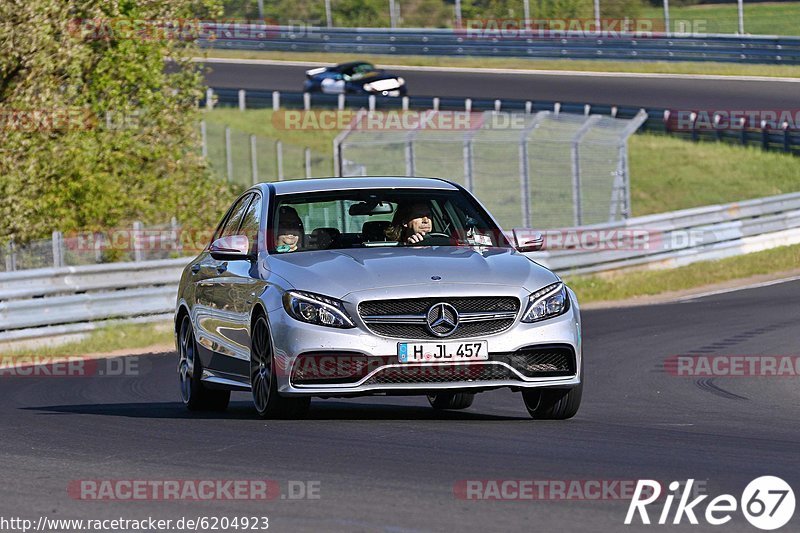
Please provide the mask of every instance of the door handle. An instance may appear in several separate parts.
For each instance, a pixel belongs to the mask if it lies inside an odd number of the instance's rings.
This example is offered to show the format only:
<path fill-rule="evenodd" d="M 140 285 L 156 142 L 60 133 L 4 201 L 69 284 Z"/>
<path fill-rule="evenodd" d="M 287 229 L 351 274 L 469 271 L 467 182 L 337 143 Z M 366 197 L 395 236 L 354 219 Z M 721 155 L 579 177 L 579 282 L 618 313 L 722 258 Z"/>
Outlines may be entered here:
<path fill-rule="evenodd" d="M 216 268 L 217 272 L 220 274 L 224 273 L 227 269 L 227 263 L 221 263 L 223 264 L 219 264 Z"/>
<path fill-rule="evenodd" d="M 191 267 L 191 272 L 195 274 L 199 273 L 201 267 L 199 263 L 195 264 Z"/>

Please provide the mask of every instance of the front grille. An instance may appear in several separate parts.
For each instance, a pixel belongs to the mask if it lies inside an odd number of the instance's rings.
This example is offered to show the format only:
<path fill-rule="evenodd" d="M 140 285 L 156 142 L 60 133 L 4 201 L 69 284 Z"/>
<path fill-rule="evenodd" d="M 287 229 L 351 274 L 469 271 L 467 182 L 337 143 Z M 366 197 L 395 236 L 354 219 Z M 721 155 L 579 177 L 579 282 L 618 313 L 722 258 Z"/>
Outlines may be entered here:
<path fill-rule="evenodd" d="M 443 383 L 473 381 L 495 381 L 520 380 L 517 376 L 507 368 L 501 365 L 487 364 L 473 364 L 467 365 L 440 365 L 397 367 L 386 368 L 378 372 L 366 381 L 364 385 L 391 384 L 408 384 Z"/>
<path fill-rule="evenodd" d="M 450 298 L 445 297 L 441 298 L 424 298 L 389 300 L 378 300 L 362 302 L 359 306 L 360 316 L 378 315 L 425 314 L 434 303 L 445 302 L 451 304 L 461 313 L 468 312 L 516 312 L 519 308 L 519 299 L 512 297 L 456 297 Z"/>
<path fill-rule="evenodd" d="M 424 322 L 430 307 L 439 302 L 449 303 L 462 315 L 466 313 L 510 313 L 517 314 L 520 305 L 518 297 L 455 297 L 451 298 L 424 298 L 374 301 L 362 302 L 358 308 L 361 318 L 394 315 L 413 315 L 418 317 L 421 323 L 387 322 L 375 322 L 365 321 L 368 328 L 375 333 L 384 336 L 403 339 L 445 340 L 484 336 L 498 333 L 508 329 L 513 325 L 515 318 L 492 318 L 471 322 L 462 321 L 453 333 L 445 337 L 439 337 L 432 334 Z"/>
<path fill-rule="evenodd" d="M 513 353 L 492 355 L 492 360 L 502 361 L 507 363 L 526 377 L 541 377 L 568 376 L 576 374 L 576 367 L 575 354 L 570 346 L 551 346 L 549 347 L 534 347 L 521 349 Z"/>

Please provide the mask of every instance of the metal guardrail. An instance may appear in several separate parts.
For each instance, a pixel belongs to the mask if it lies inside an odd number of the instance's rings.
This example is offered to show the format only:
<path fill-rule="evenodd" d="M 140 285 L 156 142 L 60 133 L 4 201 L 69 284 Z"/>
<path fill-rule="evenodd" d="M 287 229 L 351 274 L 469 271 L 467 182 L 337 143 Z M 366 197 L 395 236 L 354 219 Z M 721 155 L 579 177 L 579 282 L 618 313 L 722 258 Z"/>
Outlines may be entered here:
<path fill-rule="evenodd" d="M 0 344 L 91 330 L 97 327 L 94 321 L 118 318 L 145 320 L 152 318 L 168 320 L 175 307 L 177 285 L 181 271 L 189 259 L 181 259 L 42 269 L 4 273 L 0 273 Z M 629 219 L 621 222 L 588 226 L 574 229 L 590 236 L 589 245 L 599 244 L 616 230 L 639 230 L 659 237 L 667 246 L 637 249 L 597 251 L 592 249 L 550 250 L 525 254 L 563 274 L 583 274 L 634 268 L 670 268 L 704 260 L 717 259 L 800 242 L 800 192 L 768 198 L 704 207 Z M 698 242 L 683 240 L 683 244 L 672 245 L 680 232 L 694 232 L 702 237 Z"/>
<path fill-rule="evenodd" d="M 800 243 L 800 192 L 772 197 L 721 205 L 710 206 L 628 219 L 618 222 L 545 232 L 545 244 L 554 240 L 548 236 L 553 235 L 561 242 L 568 243 L 570 236 L 577 245 L 574 249 L 548 250 L 525 254 L 561 274 L 579 275 L 644 266 L 651 268 L 671 267 L 702 260 L 718 259 L 769 247 Z"/>
<path fill-rule="evenodd" d="M 658 33 L 597 35 L 580 32 L 547 32 L 519 30 L 512 35 L 501 33 L 471 32 L 467 29 L 402 29 L 297 27 L 287 26 L 264 26 L 241 24 L 234 28 L 211 24 L 207 26 L 215 36 L 214 40 L 201 39 L 200 46 L 231 49 L 306 52 L 328 52 L 405 55 L 504 57 L 684 61 L 706 61 L 750 63 L 800 64 L 800 37 L 752 36 L 713 34 L 695 36 L 666 35 Z"/>
<path fill-rule="evenodd" d="M 705 140 L 760 147 L 765 150 L 778 151 L 800 155 L 800 130 L 771 128 L 767 125 L 759 129 L 722 129 L 710 130 L 699 126 L 695 122 L 688 128 L 677 129 L 674 124 L 675 110 L 660 108 L 536 100 L 504 99 L 481 99 L 449 97 L 445 98 L 422 96 L 411 96 L 403 98 L 377 98 L 365 95 L 338 95 L 282 91 L 244 90 L 221 88 L 211 88 L 200 104 L 206 107 L 210 95 L 213 105 L 237 106 L 241 108 L 304 109 L 330 109 L 361 108 L 373 110 L 408 109 L 469 110 L 474 112 L 491 111 L 520 112 L 533 113 L 543 111 L 607 115 L 617 118 L 632 119 L 644 109 L 649 117 L 638 131 L 663 133 L 694 141 Z"/>

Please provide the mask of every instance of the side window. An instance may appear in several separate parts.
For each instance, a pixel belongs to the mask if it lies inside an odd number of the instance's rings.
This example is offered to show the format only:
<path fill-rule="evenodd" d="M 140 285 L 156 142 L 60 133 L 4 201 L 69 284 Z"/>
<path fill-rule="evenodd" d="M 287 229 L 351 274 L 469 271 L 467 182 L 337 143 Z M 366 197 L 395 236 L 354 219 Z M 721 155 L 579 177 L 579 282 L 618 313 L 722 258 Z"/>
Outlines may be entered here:
<path fill-rule="evenodd" d="M 234 207 L 221 233 L 220 237 L 224 237 L 236 235 L 246 211 L 252 197 L 252 194 L 248 194 L 239 200 Z"/>
<path fill-rule="evenodd" d="M 249 249 L 250 253 L 255 253 L 258 249 L 258 244 L 259 228 L 261 212 L 261 195 L 255 194 L 253 199 L 243 216 L 240 227 L 236 234 L 246 236 L 249 241 Z"/>

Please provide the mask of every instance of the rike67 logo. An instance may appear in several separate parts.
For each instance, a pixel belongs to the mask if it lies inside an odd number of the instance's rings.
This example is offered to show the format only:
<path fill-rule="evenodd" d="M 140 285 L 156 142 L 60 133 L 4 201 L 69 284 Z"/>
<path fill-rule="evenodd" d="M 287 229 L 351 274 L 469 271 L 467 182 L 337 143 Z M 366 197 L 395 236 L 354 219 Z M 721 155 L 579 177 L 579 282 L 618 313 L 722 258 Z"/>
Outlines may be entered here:
<path fill-rule="evenodd" d="M 706 503 L 704 512 L 700 512 L 701 504 L 709 495 L 700 495 L 690 501 L 694 479 L 688 479 L 685 485 L 675 480 L 668 485 L 669 492 L 663 500 L 663 504 L 656 523 L 662 525 L 667 524 L 672 517 L 671 523 L 675 525 L 680 524 L 684 517 L 693 525 L 699 524 L 698 515 L 705 519 L 708 524 L 716 526 L 728 523 L 739 508 L 750 524 L 761 530 L 775 530 L 787 524 L 792 518 L 795 508 L 795 496 L 791 486 L 782 479 L 774 476 L 762 476 L 751 481 L 744 490 L 739 500 L 729 494 L 719 495 Z M 624 522 L 627 526 L 634 523 L 637 515 L 642 524 L 651 524 L 648 506 L 657 502 L 656 509 L 661 502 L 662 490 L 661 484 L 654 480 L 639 480 L 637 485 Z M 673 511 L 673 503 L 677 498 L 678 502 Z"/>

